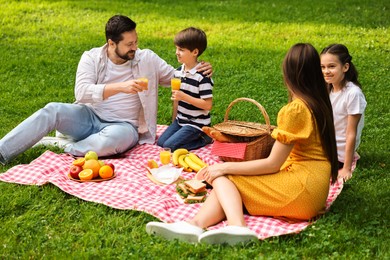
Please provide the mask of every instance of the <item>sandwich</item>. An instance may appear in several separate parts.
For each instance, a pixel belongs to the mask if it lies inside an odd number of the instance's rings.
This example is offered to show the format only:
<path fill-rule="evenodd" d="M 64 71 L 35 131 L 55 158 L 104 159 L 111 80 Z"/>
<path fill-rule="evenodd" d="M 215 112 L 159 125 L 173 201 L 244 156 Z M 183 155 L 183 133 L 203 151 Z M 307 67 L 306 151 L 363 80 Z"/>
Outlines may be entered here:
<path fill-rule="evenodd" d="M 207 193 L 206 186 L 203 182 L 198 180 L 192 179 L 193 180 L 188 180 L 178 183 L 176 187 L 176 190 L 179 195 L 184 201 L 184 203 L 190 204 L 197 203 L 201 203 L 205 201 Z"/>

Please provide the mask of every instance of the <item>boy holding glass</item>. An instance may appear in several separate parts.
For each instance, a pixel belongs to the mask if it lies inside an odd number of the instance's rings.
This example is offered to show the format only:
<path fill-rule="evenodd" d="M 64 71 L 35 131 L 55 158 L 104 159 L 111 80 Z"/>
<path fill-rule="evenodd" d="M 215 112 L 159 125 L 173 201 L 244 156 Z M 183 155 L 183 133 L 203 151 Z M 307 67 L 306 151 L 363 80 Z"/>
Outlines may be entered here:
<path fill-rule="evenodd" d="M 189 27 L 181 31 L 175 36 L 174 43 L 176 46 L 176 54 L 178 61 L 182 64 L 174 74 L 181 79 L 180 90 L 172 90 L 172 100 L 178 104 L 174 108 L 174 114 L 176 116 L 172 123 L 161 136 L 158 140 L 157 144 L 162 147 L 169 148 L 173 151 L 179 148 L 184 148 L 190 150 L 199 148 L 211 143 L 212 139 L 202 131 L 202 126 L 210 126 L 211 122 L 210 111 L 212 107 L 212 95 L 213 83 L 212 79 L 197 71 L 197 68 L 199 64 L 198 57 L 203 53 L 207 46 L 207 41 L 206 34 L 201 30 L 193 27 Z"/>

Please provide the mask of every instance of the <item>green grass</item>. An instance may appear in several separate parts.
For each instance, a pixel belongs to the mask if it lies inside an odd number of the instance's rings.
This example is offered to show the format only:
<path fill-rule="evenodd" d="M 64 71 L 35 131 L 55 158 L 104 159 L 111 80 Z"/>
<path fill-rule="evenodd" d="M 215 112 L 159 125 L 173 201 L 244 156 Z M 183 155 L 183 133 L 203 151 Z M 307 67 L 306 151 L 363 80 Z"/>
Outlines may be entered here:
<path fill-rule="evenodd" d="M 266 108 L 272 123 L 276 123 L 277 112 L 286 102 L 287 98 L 281 75 L 281 62 L 288 49 L 296 42 L 311 42 L 319 51 L 332 42 L 347 44 L 359 73 L 368 104 L 365 127 L 359 152 L 362 157 L 353 178 L 326 215 L 301 233 L 268 239 L 244 246 L 233 247 L 196 245 L 167 241 L 148 236 L 144 230 L 145 224 L 155 218 L 142 212 L 117 210 L 98 204 L 83 201 L 67 194 L 51 184 L 39 187 L 0 183 L 0 258 L 29 258 L 33 259 L 50 258 L 158 258 L 219 259 L 226 258 L 259 259 L 330 258 L 353 259 L 389 259 L 389 219 L 390 213 L 389 174 L 390 156 L 389 69 L 390 48 L 389 41 L 390 3 L 386 1 L 347 0 L 341 1 L 278 0 L 265 2 L 244 0 L 174 1 L 10 1 L 0 0 L 0 115 L 1 121 L 0 136 L 3 136 L 25 118 L 50 101 L 74 102 L 73 89 L 77 65 L 82 52 L 104 44 L 104 26 L 109 17 L 119 13 L 127 15 L 137 22 L 140 48 L 150 48 L 172 65 L 178 66 L 174 53 L 173 36 L 187 26 L 196 26 L 206 30 L 209 46 L 201 58 L 213 63 L 215 87 L 214 91 L 213 124 L 221 122 L 229 102 L 239 97 L 249 97 L 258 101 Z M 254 106 L 240 102 L 231 112 L 231 117 L 242 120 L 258 121 L 263 119 Z M 170 121 L 171 111 L 168 89 L 162 89 L 160 93 L 158 123 L 167 125 Z M 43 152 L 42 148 L 33 148 L 20 155 L 9 165 L 0 167 L 0 173 L 19 163 L 29 163 Z"/>

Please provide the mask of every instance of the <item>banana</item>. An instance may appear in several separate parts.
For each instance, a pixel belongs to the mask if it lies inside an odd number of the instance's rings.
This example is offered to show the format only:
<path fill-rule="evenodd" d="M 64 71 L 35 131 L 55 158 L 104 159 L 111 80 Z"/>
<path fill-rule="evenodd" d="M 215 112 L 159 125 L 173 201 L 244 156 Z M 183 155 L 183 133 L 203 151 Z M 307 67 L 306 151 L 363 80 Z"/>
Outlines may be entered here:
<path fill-rule="evenodd" d="M 177 149 L 173 152 L 172 159 L 174 165 L 177 166 L 179 165 L 179 156 L 185 154 L 185 155 L 189 153 L 187 149 L 182 148 L 178 148 L 180 149 Z"/>
<path fill-rule="evenodd" d="M 198 172 L 202 167 L 193 161 L 190 157 L 191 156 L 186 156 L 184 159 L 185 163 L 187 163 L 189 167 L 195 171 L 196 172 Z"/>
<path fill-rule="evenodd" d="M 179 162 L 178 164 L 179 166 L 184 168 L 184 171 L 189 172 L 193 171 L 192 170 L 192 168 L 190 168 L 188 164 L 185 161 L 185 156 L 186 158 L 187 154 L 181 154 L 178 158 L 178 162 Z"/>
<path fill-rule="evenodd" d="M 194 153 L 189 153 L 189 158 L 194 162 L 200 166 L 202 168 L 208 165 L 203 161 Z"/>

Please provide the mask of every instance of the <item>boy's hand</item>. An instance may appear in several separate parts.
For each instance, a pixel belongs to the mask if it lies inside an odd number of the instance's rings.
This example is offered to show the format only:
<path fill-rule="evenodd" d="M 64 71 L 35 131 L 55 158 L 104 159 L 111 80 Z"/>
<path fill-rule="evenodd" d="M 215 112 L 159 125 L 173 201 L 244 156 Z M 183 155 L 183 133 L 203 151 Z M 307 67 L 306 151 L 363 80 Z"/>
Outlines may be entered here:
<path fill-rule="evenodd" d="M 207 110 L 211 110 L 212 104 L 212 98 L 204 99 L 192 97 L 192 96 L 187 94 L 182 91 L 172 91 L 171 100 L 176 101 L 183 101 L 196 107 L 200 109 Z"/>
<path fill-rule="evenodd" d="M 172 93 L 171 100 L 178 101 L 183 100 L 185 98 L 186 94 L 184 92 L 180 91 L 172 91 Z"/>

